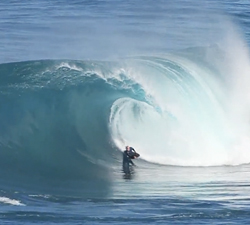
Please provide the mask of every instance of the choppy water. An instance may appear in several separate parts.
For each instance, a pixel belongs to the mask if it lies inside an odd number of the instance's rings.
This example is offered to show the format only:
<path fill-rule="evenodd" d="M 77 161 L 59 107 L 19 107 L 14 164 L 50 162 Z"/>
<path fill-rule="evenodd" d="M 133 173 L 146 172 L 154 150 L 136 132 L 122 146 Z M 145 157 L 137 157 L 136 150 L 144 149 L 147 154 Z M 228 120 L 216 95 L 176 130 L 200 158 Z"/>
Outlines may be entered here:
<path fill-rule="evenodd" d="M 244 1 L 125 1 L 36 1 L 30 2 L 4 1 L 0 3 L 0 156 L 0 224 L 249 224 L 249 178 L 250 146 L 249 117 L 250 113 L 249 74 L 250 69 L 249 52 L 249 14 L 250 4 Z M 136 165 L 131 175 L 124 175 L 121 169 L 122 151 L 125 145 L 132 145 L 142 156 L 134 161 Z"/>

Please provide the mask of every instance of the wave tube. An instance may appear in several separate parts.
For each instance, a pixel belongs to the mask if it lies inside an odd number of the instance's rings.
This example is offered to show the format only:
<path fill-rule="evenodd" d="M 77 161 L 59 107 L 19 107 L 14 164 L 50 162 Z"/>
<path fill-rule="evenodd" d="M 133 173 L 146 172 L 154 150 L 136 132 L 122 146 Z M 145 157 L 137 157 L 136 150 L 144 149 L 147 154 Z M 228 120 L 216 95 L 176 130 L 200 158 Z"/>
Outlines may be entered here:
<path fill-rule="evenodd" d="M 249 93 L 248 88 L 250 83 L 249 74 L 250 70 L 248 52 L 236 38 L 237 50 L 243 59 L 239 60 L 234 54 L 229 54 L 230 50 L 222 50 L 217 46 L 206 48 L 200 48 L 188 49 L 185 53 L 171 54 L 159 57 L 140 57 L 130 65 L 129 74 L 130 78 L 137 81 L 143 88 L 146 94 L 146 102 L 130 98 L 122 98 L 115 101 L 111 108 L 110 123 L 110 128 L 115 144 L 121 148 L 125 145 L 130 145 L 136 148 L 144 159 L 151 162 L 169 165 L 196 166 L 235 165 L 250 162 L 249 115 Z"/>

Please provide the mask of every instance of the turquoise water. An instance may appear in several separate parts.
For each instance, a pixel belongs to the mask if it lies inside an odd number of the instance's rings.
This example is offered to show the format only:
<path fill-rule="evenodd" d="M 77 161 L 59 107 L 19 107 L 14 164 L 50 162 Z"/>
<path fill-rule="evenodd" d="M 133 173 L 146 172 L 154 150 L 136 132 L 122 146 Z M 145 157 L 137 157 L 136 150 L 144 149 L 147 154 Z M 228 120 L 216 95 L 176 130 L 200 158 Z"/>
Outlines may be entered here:
<path fill-rule="evenodd" d="M 242 1 L 125 1 L 35 1 L 28 3 L 13 1 L 1 1 L 0 6 L 0 155 L 0 224 L 249 224 L 250 175 L 249 90 L 250 81 L 249 40 L 249 3 Z M 136 165 L 130 175 L 125 175 L 122 170 L 122 152 L 126 145 L 132 145 L 142 156 L 134 161 Z"/>

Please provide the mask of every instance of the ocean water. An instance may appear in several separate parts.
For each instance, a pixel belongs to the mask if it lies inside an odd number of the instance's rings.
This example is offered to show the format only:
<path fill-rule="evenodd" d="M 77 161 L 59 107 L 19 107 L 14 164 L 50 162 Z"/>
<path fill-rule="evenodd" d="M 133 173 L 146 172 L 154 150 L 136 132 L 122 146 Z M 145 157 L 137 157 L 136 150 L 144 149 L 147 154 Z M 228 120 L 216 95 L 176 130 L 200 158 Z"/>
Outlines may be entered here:
<path fill-rule="evenodd" d="M 250 5 L 248 1 L 183 0 L 171 1 L 167 0 L 123 1 L 118 0 L 98 1 L 77 0 L 67 1 L 10 1 L 2 0 L 0 6 L 0 224 L 150 224 L 250 224 L 250 89 L 250 59 L 249 55 L 250 33 Z M 122 172 L 122 152 L 127 144 L 134 147 L 140 154 L 140 158 L 133 160 L 135 164 L 129 175 Z"/>

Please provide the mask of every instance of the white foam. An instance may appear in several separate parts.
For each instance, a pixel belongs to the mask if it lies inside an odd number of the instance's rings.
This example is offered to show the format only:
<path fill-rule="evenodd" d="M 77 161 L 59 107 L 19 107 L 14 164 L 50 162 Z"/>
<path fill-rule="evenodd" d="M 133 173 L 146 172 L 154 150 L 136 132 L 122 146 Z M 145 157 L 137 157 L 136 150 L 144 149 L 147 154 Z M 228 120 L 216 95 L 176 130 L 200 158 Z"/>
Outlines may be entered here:
<path fill-rule="evenodd" d="M 24 206 L 26 205 L 22 203 L 18 200 L 12 199 L 5 197 L 0 197 L 0 203 L 8 204 L 18 206 Z"/>
<path fill-rule="evenodd" d="M 77 65 L 66 63 L 68 62 L 63 62 L 56 68 L 58 69 L 63 68 L 67 68 L 71 70 L 82 71 L 82 68 L 75 66 Z"/>

